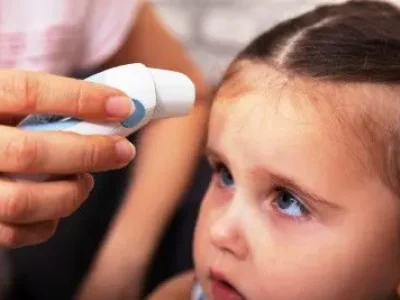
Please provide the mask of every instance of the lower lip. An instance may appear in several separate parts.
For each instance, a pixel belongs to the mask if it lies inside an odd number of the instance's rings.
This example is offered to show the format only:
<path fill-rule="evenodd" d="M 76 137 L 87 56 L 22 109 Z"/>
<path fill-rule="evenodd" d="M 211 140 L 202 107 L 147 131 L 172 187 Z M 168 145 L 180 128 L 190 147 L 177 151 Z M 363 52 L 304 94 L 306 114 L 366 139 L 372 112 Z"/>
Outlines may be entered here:
<path fill-rule="evenodd" d="M 215 300 L 244 300 L 244 299 L 237 291 L 221 282 L 213 280 L 211 285 L 212 295 L 212 299 Z"/>

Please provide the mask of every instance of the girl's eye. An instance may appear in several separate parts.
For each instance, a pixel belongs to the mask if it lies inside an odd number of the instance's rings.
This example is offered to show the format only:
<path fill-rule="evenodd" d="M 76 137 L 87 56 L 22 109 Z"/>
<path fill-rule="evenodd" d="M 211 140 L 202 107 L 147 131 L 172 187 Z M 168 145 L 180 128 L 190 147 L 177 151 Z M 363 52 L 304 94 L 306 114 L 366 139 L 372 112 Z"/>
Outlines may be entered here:
<path fill-rule="evenodd" d="M 309 215 L 309 211 L 307 209 L 297 197 L 290 192 L 284 189 L 281 189 L 277 191 L 277 195 L 275 201 L 274 199 L 274 204 L 276 208 L 280 213 L 293 218 L 298 218 L 305 217 Z"/>
<path fill-rule="evenodd" d="M 232 175 L 228 168 L 224 165 L 220 165 L 218 166 L 217 167 L 217 171 L 219 182 L 223 187 L 227 187 L 229 188 L 233 186 L 234 184 L 234 180 Z"/>

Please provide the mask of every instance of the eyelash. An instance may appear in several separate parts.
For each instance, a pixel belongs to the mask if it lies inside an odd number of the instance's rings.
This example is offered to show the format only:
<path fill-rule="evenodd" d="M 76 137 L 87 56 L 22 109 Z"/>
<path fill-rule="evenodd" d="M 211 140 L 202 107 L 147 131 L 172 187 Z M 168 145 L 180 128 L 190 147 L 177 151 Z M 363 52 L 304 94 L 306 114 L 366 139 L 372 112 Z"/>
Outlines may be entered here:
<path fill-rule="evenodd" d="M 281 216 L 285 218 L 298 221 L 301 220 L 306 220 L 310 219 L 310 211 L 300 198 L 296 194 L 289 189 L 283 186 L 278 185 L 274 185 L 272 190 L 273 192 L 273 199 L 271 203 L 275 212 L 276 212 Z M 218 187 L 224 189 L 230 189 L 229 183 L 223 182 L 225 177 L 225 181 L 232 181 L 232 184 L 234 184 L 234 179 L 231 173 L 227 167 L 222 163 L 217 163 L 212 165 L 217 182 Z M 288 196 L 292 199 L 289 204 L 293 204 L 297 207 L 301 214 L 300 216 L 296 216 L 285 213 L 282 208 L 279 207 L 279 204 L 285 204 L 283 203 L 278 203 L 278 202 L 282 196 Z"/>
<path fill-rule="evenodd" d="M 296 220 L 309 220 L 311 216 L 311 212 L 310 211 L 304 203 L 295 193 L 284 187 L 278 185 L 273 187 L 274 195 L 274 199 L 272 202 L 273 205 L 275 210 L 282 216 L 289 219 Z M 297 205 L 299 210 L 301 214 L 300 216 L 295 216 L 287 214 L 286 214 L 279 208 L 278 203 L 279 197 L 281 197 L 285 195 L 285 194 L 294 200 Z"/>

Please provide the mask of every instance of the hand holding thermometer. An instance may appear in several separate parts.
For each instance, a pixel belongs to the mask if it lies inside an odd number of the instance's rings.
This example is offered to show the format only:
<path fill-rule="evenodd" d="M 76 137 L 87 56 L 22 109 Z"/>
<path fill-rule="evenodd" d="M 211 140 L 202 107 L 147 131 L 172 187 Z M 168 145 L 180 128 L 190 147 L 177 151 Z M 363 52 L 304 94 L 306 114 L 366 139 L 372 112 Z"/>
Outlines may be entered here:
<path fill-rule="evenodd" d="M 48 131 L 58 131 L 73 132 L 88 135 L 117 135 L 126 137 L 133 133 L 154 119 L 177 117 L 187 115 L 190 111 L 194 103 L 195 97 L 195 87 L 191 80 L 185 75 L 181 73 L 167 70 L 149 68 L 142 64 L 137 63 L 115 67 L 96 74 L 85 79 L 85 80 L 106 85 L 120 90 L 130 97 L 135 107 L 134 113 L 121 122 L 107 123 L 93 123 L 74 118 L 54 115 L 30 115 L 20 122 L 18 127 L 25 130 Z M 43 176 L 29 176 L 27 180 L 43 181 L 50 177 L 45 175 Z"/>

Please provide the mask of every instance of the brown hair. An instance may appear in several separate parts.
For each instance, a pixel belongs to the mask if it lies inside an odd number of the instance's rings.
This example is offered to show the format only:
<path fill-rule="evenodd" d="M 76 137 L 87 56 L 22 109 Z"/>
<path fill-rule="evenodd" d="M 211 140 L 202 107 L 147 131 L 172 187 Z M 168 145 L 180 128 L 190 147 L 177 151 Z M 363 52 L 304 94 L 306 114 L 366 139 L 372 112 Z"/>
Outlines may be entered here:
<path fill-rule="evenodd" d="M 314 10 L 279 24 L 258 37 L 239 54 L 236 60 L 245 58 L 267 60 L 272 63 L 296 74 L 301 74 L 313 77 L 322 77 L 332 80 L 341 80 L 362 82 L 366 81 L 383 83 L 394 82 L 400 82 L 400 12 L 398 8 L 391 4 L 379 1 L 349 1 L 343 4 L 319 6 Z"/>
<path fill-rule="evenodd" d="M 262 62 L 292 76 L 301 76 L 307 78 L 317 79 L 324 82 L 364 83 L 381 84 L 400 87 L 400 10 L 394 5 L 381 1 L 350 1 L 340 4 L 324 5 L 304 14 L 281 23 L 254 39 L 233 61 L 222 81 L 221 85 L 239 73 L 241 68 L 245 68 L 248 64 L 239 64 L 244 61 Z M 376 148 L 372 151 L 379 159 L 379 165 L 385 182 L 400 196 L 400 115 L 393 117 L 396 124 L 384 125 L 370 117 L 361 121 L 365 136 L 370 140 L 369 146 Z M 387 130 L 387 135 L 379 132 L 385 125 Z M 400 103 L 395 103 L 399 108 L 396 112 L 400 112 Z M 382 151 L 375 151 L 377 147 L 381 147 Z M 383 126 L 377 131 L 376 125 Z M 378 146 L 377 139 L 382 143 Z"/>

